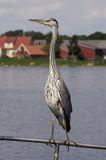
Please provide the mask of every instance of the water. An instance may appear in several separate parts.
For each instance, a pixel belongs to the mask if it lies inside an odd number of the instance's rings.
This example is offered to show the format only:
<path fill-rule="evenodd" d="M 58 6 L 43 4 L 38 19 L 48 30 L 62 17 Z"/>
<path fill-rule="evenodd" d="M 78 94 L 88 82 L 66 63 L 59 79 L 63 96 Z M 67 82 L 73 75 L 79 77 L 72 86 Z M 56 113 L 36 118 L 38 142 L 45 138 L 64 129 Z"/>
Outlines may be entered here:
<path fill-rule="evenodd" d="M 44 67 L 30 67 L 2 68 L 1 66 L 0 71 L 0 135 L 15 136 L 21 137 L 38 138 L 42 138 L 47 139 L 50 137 L 51 125 L 50 121 L 51 119 L 51 113 L 49 109 L 46 104 L 44 97 L 44 88 L 46 77 L 47 79 L 48 68 Z M 71 137 L 77 142 L 83 143 L 96 144 L 106 145 L 106 67 L 61 67 L 60 71 L 71 93 L 73 107 L 73 111 L 71 123 L 72 125 L 72 129 L 69 135 Z M 27 143 L 12 142 L 0 141 L 0 160 L 49 160 L 53 159 L 53 148 L 46 145 Z M 70 148 L 70 152 L 68 154 L 65 147 L 60 147 L 60 160 L 106 160 L 106 151 L 95 150 L 75 148 Z M 57 121 L 55 129 L 55 135 L 56 139 L 61 140 L 65 140 L 65 134 L 62 128 L 58 125 Z"/>

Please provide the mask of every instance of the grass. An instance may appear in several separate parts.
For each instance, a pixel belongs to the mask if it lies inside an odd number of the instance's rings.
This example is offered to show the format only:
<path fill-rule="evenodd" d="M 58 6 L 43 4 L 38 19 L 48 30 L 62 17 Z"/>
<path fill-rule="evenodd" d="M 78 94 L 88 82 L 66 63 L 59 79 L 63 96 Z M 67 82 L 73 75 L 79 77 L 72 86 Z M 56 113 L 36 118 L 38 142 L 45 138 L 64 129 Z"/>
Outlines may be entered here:
<path fill-rule="evenodd" d="M 15 58 L 0 58 L 0 66 L 8 67 L 9 66 L 48 66 L 48 58 L 46 57 L 44 58 L 34 58 L 36 59 L 30 58 L 17 59 Z M 82 60 L 84 61 L 79 60 L 75 61 L 68 59 L 69 60 L 56 59 L 58 65 L 67 66 L 106 66 L 106 62 L 98 60 Z"/>
<path fill-rule="evenodd" d="M 26 58 L 21 59 L 13 58 L 1 58 L 0 61 L 0 66 L 40 66 L 40 65 L 44 66 L 48 64 L 48 60 L 46 59 L 42 59 L 36 58 L 38 59 Z"/>

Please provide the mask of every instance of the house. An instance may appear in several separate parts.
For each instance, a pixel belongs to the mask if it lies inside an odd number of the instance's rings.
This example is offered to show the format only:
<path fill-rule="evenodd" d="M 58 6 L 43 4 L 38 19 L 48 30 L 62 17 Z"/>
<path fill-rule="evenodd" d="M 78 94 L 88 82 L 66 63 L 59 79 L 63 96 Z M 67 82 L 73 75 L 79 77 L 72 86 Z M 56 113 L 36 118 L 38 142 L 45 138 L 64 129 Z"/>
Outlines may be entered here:
<path fill-rule="evenodd" d="M 61 44 L 61 47 L 64 48 L 68 48 L 68 47 L 70 44 L 69 40 L 63 40 Z"/>
<path fill-rule="evenodd" d="M 2 57 L 3 53 L 4 43 L 6 39 L 6 37 L 4 36 L 2 37 L 0 37 L 0 57 Z"/>
<path fill-rule="evenodd" d="M 0 57 L 5 56 L 10 57 L 8 58 L 17 57 L 19 58 L 24 57 L 33 57 L 44 56 L 48 54 L 46 53 L 45 53 L 43 49 L 46 42 L 45 40 L 35 40 L 32 44 L 32 37 L 30 36 L 0 36 Z M 85 58 L 86 59 L 94 59 L 96 57 L 100 57 L 104 59 L 106 59 L 106 40 L 78 40 L 78 46 L 80 47 L 81 51 Z M 68 50 L 69 40 L 64 40 L 60 47 L 60 57 L 63 59 L 67 59 L 69 56 Z"/>
<path fill-rule="evenodd" d="M 12 58 L 14 56 L 15 50 L 14 46 L 16 41 L 16 37 L 7 37 L 7 38 L 4 43 L 4 47 L 3 50 L 6 56 Z"/>
<path fill-rule="evenodd" d="M 17 37 L 13 36 L 15 37 L 9 36 L 1 36 L 0 39 L 0 57 L 5 56 L 9 57 L 10 58 L 14 57 L 16 52 L 16 50 L 22 42 L 24 44 L 26 45 L 29 45 L 31 42 L 31 37 L 29 36 L 19 36 Z"/>
<path fill-rule="evenodd" d="M 37 44 L 41 45 L 45 45 L 46 44 L 46 40 L 36 40 L 38 39 L 34 40 L 33 44 L 36 45 Z"/>
<path fill-rule="evenodd" d="M 35 57 L 40 56 L 45 56 L 46 54 L 43 49 L 43 45 L 38 45 L 40 44 L 34 45 L 30 45 L 20 44 L 20 45 L 16 50 L 16 54 L 14 55 L 18 58 L 29 57 L 34 57 L 37 56 Z"/>
<path fill-rule="evenodd" d="M 68 59 L 69 56 L 69 52 L 67 48 L 60 47 L 60 57 L 64 60 Z"/>
<path fill-rule="evenodd" d="M 99 57 L 105 59 L 106 57 L 106 40 L 79 40 L 78 43 L 79 46 L 83 55 L 84 55 L 85 59 L 94 59 L 95 57 Z"/>
<path fill-rule="evenodd" d="M 32 43 L 32 37 L 30 36 L 13 36 L 15 37 L 11 36 L 1 36 L 0 39 L 0 57 L 5 56 L 10 57 L 8 58 L 16 57 L 20 58 L 25 57 L 30 57 L 41 56 L 45 56 L 46 54 L 43 49 L 44 43 L 45 45 L 45 40 L 35 40 L 33 44 Z"/>
<path fill-rule="evenodd" d="M 48 54 L 46 53 L 45 53 L 43 49 L 45 44 L 46 44 L 46 41 L 44 40 L 35 40 L 32 44 L 32 37 L 30 36 L 1 36 L 0 39 L 0 57 L 5 56 L 9 57 L 10 58 L 15 57 L 19 58 L 26 57 L 33 57 L 37 56 L 35 57 L 44 56 Z M 60 52 L 60 57 L 64 59 L 67 59 L 68 57 L 68 51 L 67 47 L 68 41 L 66 41 L 61 45 Z"/>
<path fill-rule="evenodd" d="M 68 47 L 69 45 L 69 40 L 63 40 L 62 44 L 61 42 L 60 51 L 60 57 L 65 60 L 68 59 L 69 55 Z"/>

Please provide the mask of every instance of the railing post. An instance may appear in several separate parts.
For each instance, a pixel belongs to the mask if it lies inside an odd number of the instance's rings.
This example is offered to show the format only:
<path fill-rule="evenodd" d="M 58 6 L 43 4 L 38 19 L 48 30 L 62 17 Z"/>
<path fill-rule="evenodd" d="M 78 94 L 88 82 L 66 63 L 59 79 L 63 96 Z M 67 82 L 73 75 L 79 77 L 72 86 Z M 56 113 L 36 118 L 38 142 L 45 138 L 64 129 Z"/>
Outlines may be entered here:
<path fill-rule="evenodd" d="M 96 149 L 102 150 L 106 150 L 106 145 L 100 145 L 88 144 L 74 143 L 76 144 L 72 143 L 68 144 L 68 145 L 62 141 L 60 141 L 50 142 L 50 140 L 40 139 L 35 139 L 29 138 L 19 137 L 5 136 L 0 136 L 0 141 L 11 141 L 18 142 L 37 143 L 45 144 L 49 145 L 47 144 L 53 145 L 54 149 L 54 160 L 59 160 L 59 152 L 60 146 L 67 146 L 83 148 Z"/>
<path fill-rule="evenodd" d="M 59 160 L 59 144 L 55 144 L 54 147 L 54 160 Z"/>

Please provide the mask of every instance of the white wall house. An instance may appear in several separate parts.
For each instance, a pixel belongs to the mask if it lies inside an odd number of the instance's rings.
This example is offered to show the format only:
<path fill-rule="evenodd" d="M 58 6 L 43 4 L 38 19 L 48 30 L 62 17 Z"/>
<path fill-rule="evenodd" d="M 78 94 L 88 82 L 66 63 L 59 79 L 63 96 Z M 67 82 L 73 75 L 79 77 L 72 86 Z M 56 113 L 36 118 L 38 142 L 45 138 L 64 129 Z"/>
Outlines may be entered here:
<path fill-rule="evenodd" d="M 0 57 L 2 57 L 2 49 L 0 47 Z"/>
<path fill-rule="evenodd" d="M 10 58 L 13 58 L 15 54 L 16 50 L 12 49 L 8 49 L 7 51 L 6 49 L 6 56 Z"/>
<path fill-rule="evenodd" d="M 20 45 L 22 43 L 26 45 L 27 45 L 31 44 L 32 40 L 32 37 L 30 36 L 0 36 L 0 58 L 2 56 L 6 57 L 5 56 L 11 57 L 9 58 L 15 57 L 16 51 L 16 50 Z"/>
<path fill-rule="evenodd" d="M 6 52 L 6 56 L 10 58 L 13 58 L 15 54 L 14 43 L 12 42 L 5 42 L 4 44 L 4 48 Z"/>
<path fill-rule="evenodd" d="M 4 44 L 4 48 L 9 49 L 14 47 L 14 43 L 12 42 L 5 42 Z"/>

